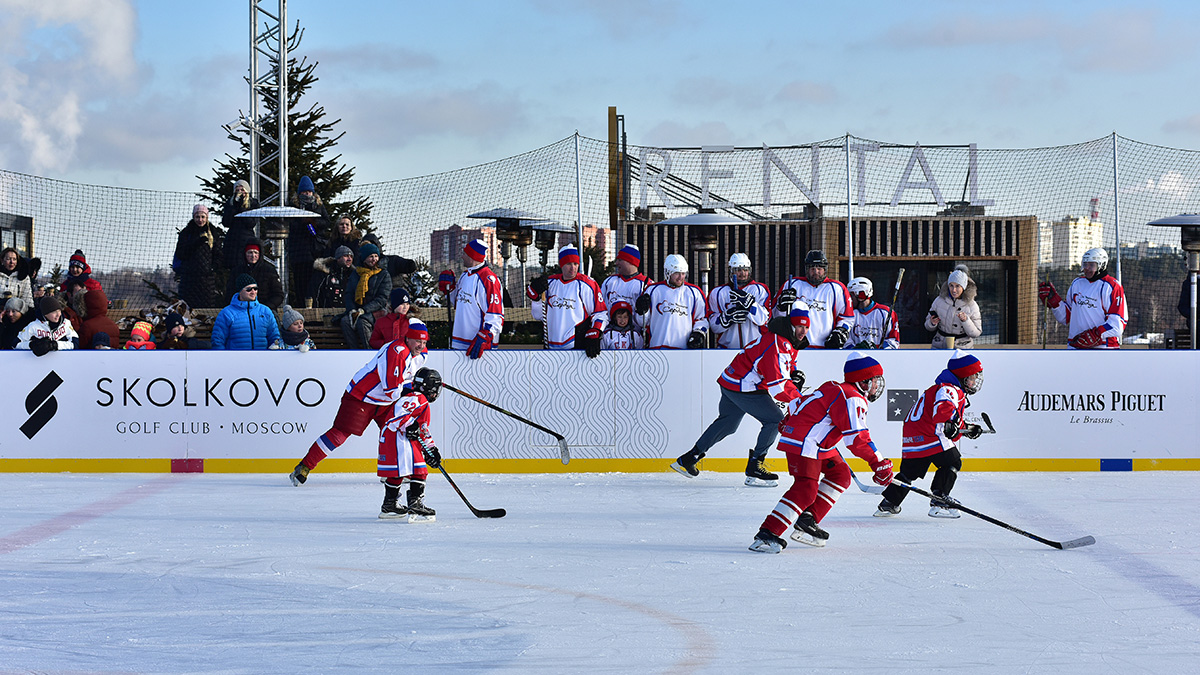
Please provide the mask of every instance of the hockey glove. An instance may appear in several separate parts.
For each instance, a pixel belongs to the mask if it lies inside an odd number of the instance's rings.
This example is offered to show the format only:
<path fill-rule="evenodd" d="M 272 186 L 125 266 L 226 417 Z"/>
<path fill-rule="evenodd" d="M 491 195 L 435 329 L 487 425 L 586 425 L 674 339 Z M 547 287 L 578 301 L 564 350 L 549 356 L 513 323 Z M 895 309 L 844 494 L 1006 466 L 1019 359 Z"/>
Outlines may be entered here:
<path fill-rule="evenodd" d="M 790 378 L 798 390 L 802 390 L 805 382 L 805 374 L 799 370 L 792 370 L 790 374 Z"/>
<path fill-rule="evenodd" d="M 441 464 L 441 456 L 437 446 L 430 446 L 423 449 L 423 454 L 427 467 L 435 469 L 439 468 Z"/>
<path fill-rule="evenodd" d="M 982 426 L 975 424 L 966 424 L 962 431 L 964 436 L 972 440 L 978 439 L 983 432 Z"/>
<path fill-rule="evenodd" d="M 727 328 L 734 323 L 731 318 L 729 311 L 721 313 L 718 317 L 718 322 L 720 326 Z"/>
<path fill-rule="evenodd" d="M 451 270 L 447 269 L 439 272 L 438 283 L 438 287 L 442 294 L 448 294 L 454 290 L 456 286 L 455 276 Z"/>
<path fill-rule="evenodd" d="M 601 332 L 594 327 L 586 332 L 582 338 L 585 354 L 590 358 L 595 358 L 601 353 Z"/>
<path fill-rule="evenodd" d="M 405 430 L 405 437 L 411 441 L 418 441 L 421 437 L 421 432 L 420 425 L 416 424 L 412 424 Z"/>
<path fill-rule="evenodd" d="M 956 440 L 959 436 L 960 427 L 958 421 L 954 419 L 946 421 L 943 425 L 943 434 L 947 439 Z"/>
<path fill-rule="evenodd" d="M 745 322 L 748 318 L 748 311 L 744 309 L 738 308 L 736 309 L 732 309 L 727 312 L 730 324 L 736 324 Z"/>
<path fill-rule="evenodd" d="M 1088 349 L 1096 347 L 1104 342 L 1102 335 L 1106 328 L 1104 324 L 1079 333 L 1068 341 L 1069 345 L 1077 349 Z"/>
<path fill-rule="evenodd" d="M 880 461 L 872 464 L 871 467 L 874 473 L 873 479 L 876 484 L 883 486 L 887 486 L 892 482 L 893 476 L 893 465 L 890 459 L 885 458 Z"/>
<path fill-rule="evenodd" d="M 545 293 L 548 289 L 549 281 L 547 277 L 543 276 L 537 276 L 532 279 L 530 283 L 530 289 L 534 291 L 538 295 Z"/>
<path fill-rule="evenodd" d="M 1052 309 L 1057 308 L 1062 301 L 1054 286 L 1051 282 L 1047 281 L 1039 284 L 1038 293 L 1039 301 Z"/>
<path fill-rule="evenodd" d="M 47 337 L 38 337 L 30 340 L 30 348 L 35 356 L 42 356 L 52 351 L 56 351 L 58 347 L 57 342 L 51 338 Z"/>
<path fill-rule="evenodd" d="M 849 331 L 843 326 L 839 326 L 832 331 L 825 341 L 825 347 L 835 349 L 841 349 L 846 343 Z"/>
<path fill-rule="evenodd" d="M 868 340 L 864 340 L 854 345 L 854 349 L 874 349 L 875 345 Z"/>
<path fill-rule="evenodd" d="M 480 330 L 476 337 L 472 341 L 467 350 L 467 354 L 468 358 L 473 360 L 481 357 L 483 352 L 491 348 L 492 345 L 493 335 L 491 331 L 485 328 Z"/>
<path fill-rule="evenodd" d="M 794 288 L 785 288 L 780 292 L 777 305 L 779 310 L 785 314 L 789 312 L 793 303 L 797 300 L 797 294 Z"/>
<path fill-rule="evenodd" d="M 650 310 L 652 301 L 650 296 L 648 293 L 644 293 L 638 297 L 635 303 L 635 311 L 639 314 L 645 314 Z"/>
<path fill-rule="evenodd" d="M 705 347 L 707 342 L 707 333 L 703 331 L 693 331 L 688 338 L 686 345 L 687 349 L 700 349 Z"/>
<path fill-rule="evenodd" d="M 751 309 L 754 303 L 754 299 L 749 292 L 739 289 L 732 289 L 731 294 L 730 307 L 748 311 Z"/>

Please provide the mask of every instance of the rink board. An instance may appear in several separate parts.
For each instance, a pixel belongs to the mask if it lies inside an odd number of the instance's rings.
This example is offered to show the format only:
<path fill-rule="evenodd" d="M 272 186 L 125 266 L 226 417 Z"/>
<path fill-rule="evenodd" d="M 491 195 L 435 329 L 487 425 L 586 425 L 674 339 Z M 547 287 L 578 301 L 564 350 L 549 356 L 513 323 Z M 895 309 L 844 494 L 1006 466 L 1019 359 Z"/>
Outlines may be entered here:
<path fill-rule="evenodd" d="M 39 359 L 28 352 L 0 352 L 5 384 L 0 393 L 3 431 L 0 435 L 0 471 L 178 471 L 247 472 L 288 470 L 332 421 L 348 380 L 370 357 L 363 351 L 266 352 L 107 352 L 55 352 Z M 433 406 L 432 433 L 452 469 L 460 471 L 517 472 L 662 471 L 671 459 L 687 450 L 715 415 L 720 396 L 716 379 L 734 353 L 720 350 L 608 352 L 589 360 L 580 352 L 502 350 L 470 362 L 461 352 L 431 351 L 427 365 L 440 370 L 446 382 L 564 435 L 571 447 L 572 463 L 561 465 L 555 438 L 447 390 Z M 976 353 L 985 364 L 986 387 L 971 399 L 968 421 L 986 411 L 998 432 L 961 444 L 968 470 L 1065 470 L 1200 469 L 1200 418 L 1195 384 L 1200 378 L 1200 355 L 1187 351 L 1076 352 L 1029 350 L 984 350 Z M 884 367 L 889 393 L 870 409 L 869 422 L 875 443 L 886 455 L 899 458 L 902 421 L 910 401 L 946 367 L 947 351 L 873 351 Z M 741 471 L 760 426 L 748 417 L 735 434 L 712 448 L 705 469 Z M 321 470 L 373 471 L 378 442 L 373 425 L 364 437 L 350 439 Z M 809 350 L 801 357 L 809 388 L 840 377 L 845 353 Z M 772 450 L 771 466 L 783 468 L 782 454 Z"/>

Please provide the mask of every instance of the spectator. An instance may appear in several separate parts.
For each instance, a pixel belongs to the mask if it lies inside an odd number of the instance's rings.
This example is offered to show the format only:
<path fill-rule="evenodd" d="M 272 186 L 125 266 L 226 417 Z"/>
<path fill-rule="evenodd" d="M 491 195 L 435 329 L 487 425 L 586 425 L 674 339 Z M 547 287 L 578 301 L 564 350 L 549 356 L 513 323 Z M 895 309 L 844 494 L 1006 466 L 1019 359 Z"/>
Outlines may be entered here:
<path fill-rule="evenodd" d="M 32 281 L 29 276 L 28 271 L 16 249 L 9 247 L 0 252 L 0 299 L 18 298 L 32 305 L 33 300 L 32 289 Z"/>
<path fill-rule="evenodd" d="M 384 250 L 384 246 L 374 233 L 368 233 L 362 236 L 362 243 L 370 243 L 374 245 L 379 249 L 380 255 L 379 267 L 388 271 L 389 274 L 394 277 L 400 275 L 411 274 L 416 271 L 417 266 L 415 261 L 396 255 L 385 255 Z"/>
<path fill-rule="evenodd" d="M 276 310 L 283 304 L 284 298 L 283 288 L 276 267 L 261 254 L 262 242 L 256 238 L 251 238 L 244 243 L 243 250 L 243 260 L 230 273 L 230 278 L 225 291 L 225 297 L 231 297 L 238 292 L 235 279 L 242 274 L 247 274 L 259 282 L 259 302 L 272 310 Z"/>
<path fill-rule="evenodd" d="M 706 301 L 703 291 L 698 287 L 687 282 L 688 264 L 683 256 L 671 254 L 664 262 L 665 281 L 651 284 L 643 295 L 638 298 L 635 308 L 639 315 L 647 315 L 644 321 L 648 331 L 646 342 L 648 349 L 700 349 L 708 346 L 708 322 L 706 314 Z"/>
<path fill-rule="evenodd" d="M 627 244 L 617 253 L 615 264 L 617 273 L 606 278 L 601 285 L 601 294 L 607 307 L 612 308 L 619 301 L 624 301 L 632 307 L 643 293 L 651 281 L 646 275 L 639 272 L 641 261 L 640 249 L 635 245 Z M 640 332 L 643 327 L 638 316 L 634 314 L 632 318 L 634 330 Z"/>
<path fill-rule="evenodd" d="M 210 223 L 208 207 L 198 203 L 193 209 L 192 218 L 178 235 L 172 268 L 177 272 L 180 298 L 192 308 L 208 308 L 220 306 L 221 302 L 216 280 L 216 269 L 221 259 L 223 238 L 221 230 Z"/>
<path fill-rule="evenodd" d="M 247 274 L 237 276 L 235 283 L 240 287 L 238 294 L 232 298 L 230 304 L 221 310 L 214 323 L 212 331 L 212 350 L 265 350 L 280 337 L 278 328 L 273 313 L 257 301 L 258 287 L 256 281 Z"/>
<path fill-rule="evenodd" d="M 278 339 L 271 345 L 270 349 L 296 350 L 304 354 L 315 346 L 304 326 L 304 317 L 289 305 L 283 305 L 281 325 L 284 327 Z"/>
<path fill-rule="evenodd" d="M 17 297 L 11 297 L 6 302 L 0 317 L 0 350 L 10 350 L 15 348 L 21 331 L 34 320 L 31 303 Z"/>
<path fill-rule="evenodd" d="M 828 259 L 822 250 L 810 250 L 805 257 L 805 277 L 793 276 L 781 286 L 774 301 L 773 317 L 785 315 L 793 301 L 798 299 L 804 301 L 809 308 L 812 320 L 812 327 L 808 334 L 809 347 L 840 349 L 846 344 L 854 318 L 852 306 L 847 288 L 839 281 L 827 278 Z"/>
<path fill-rule="evenodd" d="M 315 190 L 312 180 L 307 176 L 303 176 L 298 184 L 296 195 L 290 205 L 315 214 L 314 222 L 301 218 L 288 218 L 289 234 L 287 249 L 290 267 L 293 276 L 290 297 L 293 302 L 302 305 L 312 297 L 310 285 L 314 260 L 326 247 L 320 236 L 329 229 L 329 216 L 325 205 Z"/>
<path fill-rule="evenodd" d="M 1107 273 L 1108 254 L 1104 248 L 1093 248 L 1084 253 L 1081 260 L 1082 274 L 1070 284 L 1066 300 L 1059 297 L 1052 283 L 1048 281 L 1039 286 L 1039 300 L 1051 309 L 1057 322 L 1068 326 L 1068 345 L 1074 349 L 1119 349 L 1122 335 L 1127 323 L 1127 309 L 1123 287 L 1120 282 Z"/>
<path fill-rule="evenodd" d="M 354 264 L 354 252 L 349 247 L 341 246 L 335 250 L 333 257 L 317 259 L 313 264 L 313 268 L 325 274 L 319 284 L 316 296 L 316 306 L 322 308 L 345 308 L 345 289 L 353 272 Z"/>
<path fill-rule="evenodd" d="M 363 241 L 363 234 L 353 223 L 349 216 L 341 216 L 338 220 L 334 230 L 324 250 L 324 257 L 336 257 L 338 248 L 344 247 L 348 248 L 356 255 L 358 248 Z"/>
<path fill-rule="evenodd" d="M 69 320 L 63 316 L 62 305 L 56 297 L 48 295 L 39 300 L 36 306 L 36 317 L 18 334 L 18 343 L 16 349 L 30 350 L 37 356 L 42 356 L 52 351 L 77 349 L 78 345 L 78 337 Z"/>
<path fill-rule="evenodd" d="M 743 253 L 735 253 L 729 258 L 730 283 L 715 288 L 709 296 L 707 306 L 707 316 L 710 328 L 717 336 L 718 347 L 728 349 L 741 349 L 758 340 L 770 316 L 769 309 L 770 293 L 766 286 L 751 279 L 752 266 L 749 257 Z"/>
<path fill-rule="evenodd" d="M 81 348 L 90 349 L 95 333 L 104 332 L 110 336 L 119 335 L 120 330 L 116 323 L 108 316 L 109 302 L 105 293 L 102 288 L 90 289 L 83 288 L 75 291 L 74 295 L 82 298 L 83 315 L 79 332 Z"/>
<path fill-rule="evenodd" d="M 925 329 L 936 332 L 932 342 L 932 349 L 969 349 L 973 347 L 973 339 L 981 335 L 981 316 L 979 308 L 975 301 L 977 290 L 975 282 L 969 278 L 969 271 L 965 265 L 957 265 L 933 302 L 925 322 Z"/>
<path fill-rule="evenodd" d="M 259 200 L 249 195 L 250 184 L 244 180 L 238 180 L 235 184 L 232 195 L 225 203 L 222 210 L 222 224 L 227 232 L 224 243 L 223 263 L 226 268 L 232 270 L 239 266 L 241 262 L 238 258 L 239 252 L 244 250 L 246 243 L 256 237 L 255 229 L 260 219 L 247 217 L 243 218 L 237 217 L 241 213 L 259 208 Z"/>
<path fill-rule="evenodd" d="M 345 293 L 345 305 L 346 313 L 342 316 L 341 325 L 347 347 L 351 349 L 370 349 L 369 338 L 376 320 L 386 312 L 387 305 L 392 287 L 391 277 L 379 265 L 380 256 L 378 248 L 372 244 L 364 243 L 359 249 L 358 263 L 351 275 Z"/>
<path fill-rule="evenodd" d="M 615 304 L 610 308 L 608 327 L 603 334 L 601 346 L 602 350 L 639 350 L 644 348 L 644 339 L 640 331 L 636 330 L 633 323 L 633 313 L 631 304 L 623 300 L 616 300 Z"/>
<path fill-rule="evenodd" d="M 156 345 L 151 338 L 153 329 L 153 325 L 146 321 L 138 321 L 132 326 L 130 339 L 125 342 L 124 349 L 129 350 L 152 350 L 156 349 Z"/>
<path fill-rule="evenodd" d="M 531 280 L 527 295 L 533 302 L 531 311 L 533 320 L 544 322 L 544 340 L 546 348 L 555 350 L 584 349 L 589 358 L 594 358 L 600 354 L 602 332 L 607 324 L 607 309 L 597 283 L 588 276 L 579 273 L 580 259 L 578 250 L 572 243 L 560 248 L 558 259 L 561 272 L 550 276 L 538 276 Z"/>
<path fill-rule="evenodd" d="M 104 332 L 100 332 L 95 334 L 92 338 L 89 348 L 93 350 L 112 350 L 110 334 Z"/>
<path fill-rule="evenodd" d="M 454 311 L 454 319 L 452 328 L 451 349 L 467 351 L 468 359 L 478 359 L 498 341 L 503 327 L 504 311 L 501 282 L 495 273 L 486 264 L 487 247 L 483 239 L 475 239 L 467 244 L 462 251 L 462 260 L 466 269 L 455 284 L 451 286 L 449 298 Z"/>
<path fill-rule="evenodd" d="M 92 271 L 82 250 L 77 249 L 69 259 L 68 274 L 62 285 L 62 290 L 67 293 L 71 293 L 75 288 L 82 287 L 92 290 L 101 288 L 101 284 L 90 276 Z"/>
<path fill-rule="evenodd" d="M 167 313 L 163 323 L 163 334 L 157 345 L 158 349 L 186 350 L 187 349 L 198 350 L 210 348 L 210 342 L 195 338 L 195 331 L 185 318 L 177 312 L 172 311 Z"/>
<path fill-rule="evenodd" d="M 1178 311 L 1184 318 L 1187 323 L 1185 325 L 1190 327 L 1191 309 L 1191 277 L 1189 272 L 1182 285 L 1178 305 Z"/>
<path fill-rule="evenodd" d="M 375 322 L 369 341 L 371 349 L 378 349 L 388 342 L 404 339 L 408 330 L 411 302 L 410 295 L 405 288 L 394 288 L 391 292 L 389 301 L 392 311 Z"/>
<path fill-rule="evenodd" d="M 848 289 L 854 306 L 855 314 L 854 324 L 850 332 L 847 348 L 864 349 L 899 349 L 898 321 L 895 312 L 889 307 L 876 303 L 873 298 L 873 283 L 865 277 L 858 277 L 851 280 Z"/>

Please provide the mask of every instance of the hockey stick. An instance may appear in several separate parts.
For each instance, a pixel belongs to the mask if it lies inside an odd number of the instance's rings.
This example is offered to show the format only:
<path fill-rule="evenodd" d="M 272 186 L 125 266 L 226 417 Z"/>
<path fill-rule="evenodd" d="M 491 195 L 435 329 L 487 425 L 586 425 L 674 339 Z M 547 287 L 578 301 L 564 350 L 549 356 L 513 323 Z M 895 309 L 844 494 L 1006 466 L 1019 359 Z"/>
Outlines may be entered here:
<path fill-rule="evenodd" d="M 884 491 L 886 486 L 874 485 L 867 484 L 861 481 L 853 470 L 851 470 L 851 474 L 854 481 L 861 491 L 871 494 L 880 495 Z"/>
<path fill-rule="evenodd" d="M 1063 542 L 1049 540 L 1033 534 L 982 513 L 969 508 L 959 503 L 955 503 L 948 506 L 971 515 L 1057 549 L 1063 550 L 1077 548 L 1090 545 L 1095 543 L 1094 537 L 1090 535 Z M 898 485 L 932 500 L 939 501 L 935 496 L 926 491 L 903 482 L 897 479 L 893 479 L 892 483 Z"/>
<path fill-rule="evenodd" d="M 506 510 L 502 508 L 483 510 L 478 509 L 473 506 L 443 467 L 439 464 L 438 469 L 445 477 L 449 483 L 473 514 L 478 518 L 503 518 L 506 514 Z"/>
<path fill-rule="evenodd" d="M 894 294 L 892 300 L 892 308 L 894 312 L 896 304 L 898 299 L 898 295 L 901 285 L 903 277 L 905 273 L 905 268 L 901 267 L 899 268 L 898 277 L 895 285 Z"/>
<path fill-rule="evenodd" d="M 563 464 L 568 464 L 570 460 L 569 448 L 565 440 L 564 436 L 534 422 L 475 396 L 443 382 L 443 387 L 460 395 L 540 430 L 556 438 L 560 448 L 560 457 Z"/>
<path fill-rule="evenodd" d="M 997 433 L 991 422 L 990 418 L 987 413 L 981 413 L 980 415 L 988 430 L 988 431 L 984 433 Z"/>

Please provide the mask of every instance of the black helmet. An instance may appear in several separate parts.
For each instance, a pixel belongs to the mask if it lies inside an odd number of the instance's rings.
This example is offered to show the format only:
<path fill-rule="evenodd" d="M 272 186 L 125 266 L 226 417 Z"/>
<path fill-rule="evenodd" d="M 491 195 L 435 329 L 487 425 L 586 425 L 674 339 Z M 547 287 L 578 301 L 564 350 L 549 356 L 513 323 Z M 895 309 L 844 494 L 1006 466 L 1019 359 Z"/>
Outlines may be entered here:
<path fill-rule="evenodd" d="M 412 383 L 414 389 L 422 394 L 431 402 L 437 399 L 442 386 L 442 379 L 439 372 L 433 369 L 427 368 L 421 368 L 415 373 Z"/>
<path fill-rule="evenodd" d="M 828 260 L 823 250 L 815 249 L 808 252 L 804 262 L 804 266 L 806 269 L 813 266 L 822 267 L 828 267 Z"/>

